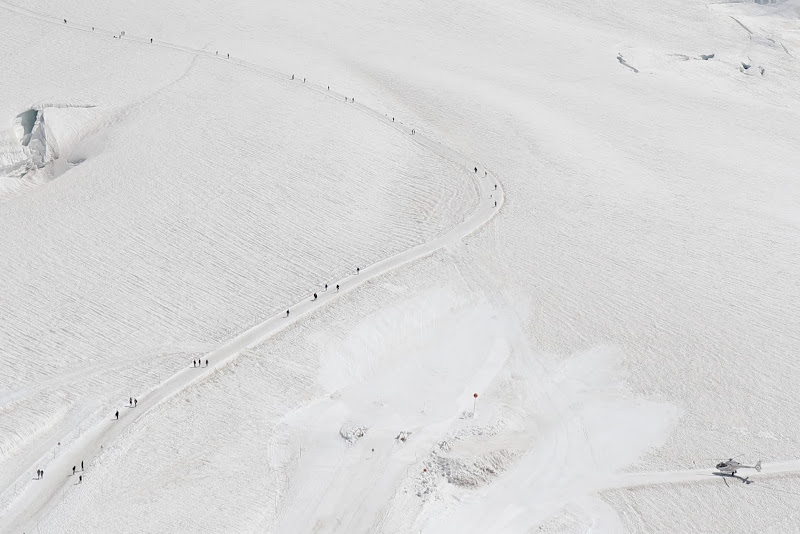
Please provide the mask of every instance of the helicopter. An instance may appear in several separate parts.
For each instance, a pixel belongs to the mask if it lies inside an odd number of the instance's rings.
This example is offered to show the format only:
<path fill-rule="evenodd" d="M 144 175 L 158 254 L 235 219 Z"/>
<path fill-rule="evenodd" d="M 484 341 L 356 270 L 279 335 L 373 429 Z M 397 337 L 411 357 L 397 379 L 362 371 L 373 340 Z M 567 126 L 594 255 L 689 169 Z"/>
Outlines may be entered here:
<path fill-rule="evenodd" d="M 761 471 L 761 459 L 753 466 L 741 464 L 731 458 L 720 462 L 716 465 L 716 469 L 722 474 L 736 475 L 737 470 L 744 468 L 756 469 L 757 473 Z"/>

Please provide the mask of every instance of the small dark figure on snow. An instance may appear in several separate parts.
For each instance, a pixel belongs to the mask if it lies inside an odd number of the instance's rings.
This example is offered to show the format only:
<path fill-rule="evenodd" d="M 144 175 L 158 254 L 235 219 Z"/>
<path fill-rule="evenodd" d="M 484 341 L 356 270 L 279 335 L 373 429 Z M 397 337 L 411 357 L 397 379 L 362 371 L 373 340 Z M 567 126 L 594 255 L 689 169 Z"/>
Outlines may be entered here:
<path fill-rule="evenodd" d="M 497 207 L 497 201 L 494 202 L 494 207 Z"/>
<path fill-rule="evenodd" d="M 41 470 L 41 478 L 43 478 L 44 472 L 44 470 Z"/>
<path fill-rule="evenodd" d="M 193 367 L 196 367 L 196 360 L 193 360 Z"/>
<path fill-rule="evenodd" d="M 150 42 L 152 45 L 153 41 L 153 38 L 150 38 Z"/>
<path fill-rule="evenodd" d="M 206 358 L 205 364 L 206 362 L 206 367 L 208 367 L 208 361 Z"/>
<path fill-rule="evenodd" d="M 84 463 L 85 462 L 81 461 L 81 470 L 84 471 Z"/>
<path fill-rule="evenodd" d="M 138 399 L 134 399 L 134 407 L 138 406 Z"/>
<path fill-rule="evenodd" d="M 82 483 L 82 475 L 80 475 L 79 478 L 79 483 Z"/>
<path fill-rule="evenodd" d="M 329 91 L 330 90 L 330 86 L 327 86 L 327 90 Z"/>
<path fill-rule="evenodd" d="M 67 22 L 67 19 L 63 19 L 64 24 L 68 23 Z"/>
<path fill-rule="evenodd" d="M 230 58 L 230 54 L 228 52 L 227 57 L 228 60 Z"/>
<path fill-rule="evenodd" d="M 73 475 L 75 474 L 76 470 L 76 466 L 73 466 L 72 471 L 73 471 Z"/>
<path fill-rule="evenodd" d="M 392 119 L 392 122 L 396 121 L 395 120 L 394 116 Z"/>
<path fill-rule="evenodd" d="M 291 77 L 291 80 L 294 80 L 295 78 L 295 77 L 293 74 Z"/>
<path fill-rule="evenodd" d="M 118 421 L 119 415 L 119 411 L 116 411 L 115 416 Z"/>
<path fill-rule="evenodd" d="M 133 404 L 133 399 L 131 396 L 129 399 L 129 405 L 132 406 Z"/>
<path fill-rule="evenodd" d="M 476 166 L 474 169 L 474 170 L 476 174 L 478 170 Z"/>
<path fill-rule="evenodd" d="M 303 81 L 304 84 L 306 82 L 306 78 L 304 76 Z"/>
<path fill-rule="evenodd" d="M 317 300 L 317 293 L 314 293 L 313 295 L 313 299 L 311 300 L 315 300 L 313 301 Z"/>
<path fill-rule="evenodd" d="M 495 190 L 497 190 L 497 184 L 495 184 L 494 187 Z"/>
<path fill-rule="evenodd" d="M 357 274 L 360 274 L 360 269 L 361 268 L 357 267 Z"/>
<path fill-rule="evenodd" d="M 339 290 L 339 286 L 337 283 L 336 288 L 337 293 Z"/>
<path fill-rule="evenodd" d="M 327 291 L 328 287 L 328 286 L 327 282 L 324 287 L 325 287 L 325 291 Z"/>
<path fill-rule="evenodd" d="M 290 312 L 288 309 L 286 312 L 286 316 L 288 319 Z"/>

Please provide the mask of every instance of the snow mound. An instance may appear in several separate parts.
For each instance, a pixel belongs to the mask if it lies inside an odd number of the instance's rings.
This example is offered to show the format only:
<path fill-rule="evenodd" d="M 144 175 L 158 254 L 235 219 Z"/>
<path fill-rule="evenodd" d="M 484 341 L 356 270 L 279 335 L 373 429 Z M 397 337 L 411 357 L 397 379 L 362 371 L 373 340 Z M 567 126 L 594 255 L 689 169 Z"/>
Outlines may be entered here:
<path fill-rule="evenodd" d="M 521 456 L 522 452 L 518 450 L 501 448 L 475 456 L 455 456 L 449 454 L 449 446 L 441 447 L 434 451 L 429 459 L 423 462 L 424 467 L 418 483 L 417 496 L 423 499 L 427 499 L 435 495 L 438 485 L 443 482 L 468 489 L 475 489 L 489 484 L 498 476 L 504 472 Z"/>
<path fill-rule="evenodd" d="M 342 426 L 339 432 L 342 438 L 346 440 L 350 446 L 355 443 L 365 435 L 368 429 L 367 427 L 354 423 L 347 423 Z"/>

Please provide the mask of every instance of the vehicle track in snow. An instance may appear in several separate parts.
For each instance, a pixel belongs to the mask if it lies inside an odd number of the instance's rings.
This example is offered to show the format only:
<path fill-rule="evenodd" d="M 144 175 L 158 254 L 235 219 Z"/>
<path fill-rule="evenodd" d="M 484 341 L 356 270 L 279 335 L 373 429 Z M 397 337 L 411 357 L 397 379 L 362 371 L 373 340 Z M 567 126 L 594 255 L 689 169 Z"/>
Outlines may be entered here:
<path fill-rule="evenodd" d="M 502 209 L 505 197 L 499 181 L 488 169 L 471 159 L 419 133 L 410 127 L 360 103 L 348 100 L 345 96 L 324 86 L 292 79 L 289 75 L 246 61 L 227 58 L 205 51 L 162 42 L 152 43 L 147 39 L 126 35 L 125 40 L 138 42 L 143 45 L 183 51 L 196 57 L 206 57 L 226 62 L 237 68 L 246 69 L 283 82 L 301 85 L 308 90 L 317 92 L 371 116 L 400 133 L 407 135 L 416 143 L 442 158 L 463 168 L 474 180 L 479 193 L 479 201 L 475 210 L 455 227 L 437 238 L 367 266 L 338 281 L 328 282 L 329 292 L 318 291 L 318 300 L 311 301 L 311 295 L 289 307 L 290 315 L 278 314 L 240 333 L 202 356 L 210 362 L 207 367 L 187 367 L 163 381 L 150 391 L 139 395 L 137 408 L 121 407 L 118 421 L 111 412 L 106 419 L 83 433 L 74 441 L 61 447 L 56 457 L 47 462 L 45 477 L 35 482 L 29 479 L 40 465 L 44 464 L 44 458 L 30 466 L 15 482 L 13 495 L 7 508 L 0 513 L 0 531 L 15 532 L 32 523 L 46 511 L 53 508 L 79 475 L 83 475 L 86 484 L 91 482 L 91 472 L 65 476 L 71 466 L 84 461 L 88 470 L 104 450 L 146 413 L 192 384 L 198 383 L 232 361 L 245 349 L 264 342 L 273 335 L 366 282 L 406 264 L 429 255 L 448 245 L 456 243 L 481 227 Z M 62 20 L 11 5 L 0 0 L 0 8 L 41 21 L 107 38 L 115 33 L 101 28 L 84 25 L 64 24 Z M 333 289 L 338 284 L 340 288 L 338 292 Z M 2 491 L 8 493 L 10 486 Z"/>

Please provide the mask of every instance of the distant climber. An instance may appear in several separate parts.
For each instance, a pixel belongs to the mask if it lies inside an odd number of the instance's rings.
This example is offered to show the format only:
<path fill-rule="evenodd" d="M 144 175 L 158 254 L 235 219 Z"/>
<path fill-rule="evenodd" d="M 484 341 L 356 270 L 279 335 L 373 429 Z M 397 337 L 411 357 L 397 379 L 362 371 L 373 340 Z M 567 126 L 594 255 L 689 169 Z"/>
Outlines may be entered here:
<path fill-rule="evenodd" d="M 360 274 L 360 267 L 357 267 L 357 274 Z"/>
<path fill-rule="evenodd" d="M 476 174 L 478 170 L 476 166 L 474 169 L 474 170 Z"/>
<path fill-rule="evenodd" d="M 67 19 L 63 19 L 64 24 L 67 24 Z"/>
<path fill-rule="evenodd" d="M 206 359 L 205 364 L 206 362 L 206 367 L 208 367 L 208 359 Z"/>
<path fill-rule="evenodd" d="M 85 462 L 81 461 L 81 471 L 84 471 L 84 463 Z"/>
<path fill-rule="evenodd" d="M 316 301 L 318 297 L 316 292 L 315 294 L 314 292 L 313 297 L 312 301 L 313 300 Z"/>
<path fill-rule="evenodd" d="M 324 286 L 325 291 L 329 290 L 328 289 L 328 285 L 327 282 Z"/>
<path fill-rule="evenodd" d="M 129 405 L 132 406 L 133 406 L 133 399 L 131 396 L 129 399 Z"/>
<path fill-rule="evenodd" d="M 73 475 L 75 474 L 76 470 L 76 466 L 73 466 L 72 471 L 73 471 Z"/>
<path fill-rule="evenodd" d="M 287 309 L 286 313 L 286 317 L 288 318 L 290 313 L 291 312 Z"/>
<path fill-rule="evenodd" d="M 337 283 L 336 288 L 337 293 L 339 290 L 339 286 Z"/>
<path fill-rule="evenodd" d="M 82 475 L 80 475 L 79 478 L 79 483 L 82 483 Z"/>
<path fill-rule="evenodd" d="M 152 45 L 153 41 L 153 38 L 150 38 L 150 42 Z"/>
<path fill-rule="evenodd" d="M 134 399 L 134 407 L 138 406 L 138 399 Z"/>
<path fill-rule="evenodd" d="M 292 74 L 291 79 L 292 80 L 296 79 L 295 78 L 294 74 Z"/>
<path fill-rule="evenodd" d="M 115 416 L 118 421 L 119 415 L 119 411 L 116 411 Z"/>

